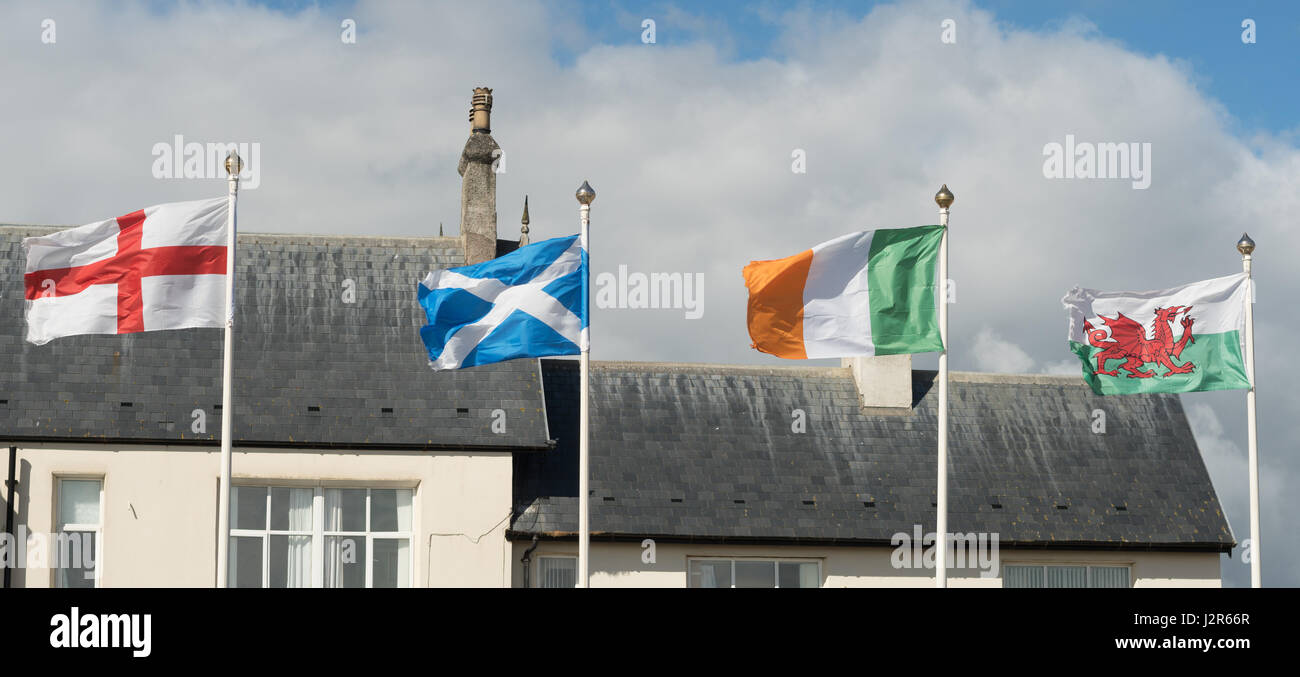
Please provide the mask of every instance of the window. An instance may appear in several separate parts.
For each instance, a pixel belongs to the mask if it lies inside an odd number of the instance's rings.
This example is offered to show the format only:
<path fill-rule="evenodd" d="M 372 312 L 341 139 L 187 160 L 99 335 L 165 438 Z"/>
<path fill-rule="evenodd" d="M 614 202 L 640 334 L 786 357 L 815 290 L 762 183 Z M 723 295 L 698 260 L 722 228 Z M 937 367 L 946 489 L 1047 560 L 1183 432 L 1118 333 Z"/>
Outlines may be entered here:
<path fill-rule="evenodd" d="M 238 486 L 231 489 L 231 540 L 229 548 L 229 575 L 231 587 L 408 587 L 411 583 L 413 489 Z"/>
<path fill-rule="evenodd" d="M 820 562 L 813 560 L 729 559 L 717 558 L 697 558 L 689 561 L 689 587 L 696 588 L 815 588 L 820 586 L 821 579 Z"/>
<path fill-rule="evenodd" d="M 538 587 L 545 588 L 572 588 L 576 587 L 577 558 L 569 556 L 543 556 L 538 558 Z"/>
<path fill-rule="evenodd" d="M 1045 565 L 1004 565 L 1003 570 L 1003 588 L 1130 588 L 1130 566 Z"/>
<path fill-rule="evenodd" d="M 100 573 L 97 558 L 101 551 L 102 525 L 102 481 L 98 479 L 58 479 L 57 559 L 53 564 L 56 588 L 92 588 L 98 585 Z"/>

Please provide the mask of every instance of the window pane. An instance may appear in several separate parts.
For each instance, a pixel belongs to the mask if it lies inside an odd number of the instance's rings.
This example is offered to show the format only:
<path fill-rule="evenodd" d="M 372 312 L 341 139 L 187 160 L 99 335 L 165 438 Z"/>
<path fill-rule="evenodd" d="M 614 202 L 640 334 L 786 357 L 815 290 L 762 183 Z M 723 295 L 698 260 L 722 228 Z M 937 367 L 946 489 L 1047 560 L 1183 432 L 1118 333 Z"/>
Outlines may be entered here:
<path fill-rule="evenodd" d="M 271 530 L 311 531 L 313 527 L 312 522 L 312 503 L 314 493 L 312 489 L 300 488 L 286 488 L 279 487 L 271 489 Z"/>
<path fill-rule="evenodd" d="M 262 588 L 262 537 L 232 536 L 229 548 L 229 557 L 228 574 L 230 586 L 238 588 Z"/>
<path fill-rule="evenodd" d="M 269 545 L 269 559 L 270 587 L 281 588 L 311 587 L 311 544 L 312 538 L 308 536 L 271 535 Z"/>
<path fill-rule="evenodd" d="M 371 531 L 383 532 L 410 531 L 412 490 L 406 489 L 373 489 L 371 493 Z"/>
<path fill-rule="evenodd" d="M 325 489 L 325 520 L 324 530 L 329 531 L 366 531 L 365 508 L 366 489 Z"/>
<path fill-rule="evenodd" d="M 690 587 L 699 588 L 731 588 L 731 561 L 701 560 L 695 560 L 690 563 L 691 568 Z"/>
<path fill-rule="evenodd" d="M 1003 588 L 1044 588 L 1043 566 L 1008 565 L 1003 568 Z"/>
<path fill-rule="evenodd" d="M 409 539 L 374 539 L 374 554 L 372 558 L 372 588 L 402 588 L 409 587 Z"/>
<path fill-rule="evenodd" d="M 1081 566 L 1047 566 L 1047 587 L 1054 588 L 1087 588 L 1087 567 Z"/>
<path fill-rule="evenodd" d="M 1129 568 L 1125 566 L 1117 567 L 1096 566 L 1091 567 L 1089 588 L 1130 588 L 1129 575 Z"/>
<path fill-rule="evenodd" d="M 60 480 L 60 504 L 59 527 L 69 524 L 99 524 L 100 480 Z"/>
<path fill-rule="evenodd" d="M 345 588 L 365 588 L 366 541 L 365 537 L 343 536 L 325 536 L 324 587 Z"/>
<path fill-rule="evenodd" d="M 779 588 L 814 588 L 819 587 L 818 565 L 814 562 L 782 562 L 778 564 Z"/>
<path fill-rule="evenodd" d="M 775 562 L 749 561 L 737 560 L 735 564 L 736 588 L 771 588 L 775 586 Z"/>
<path fill-rule="evenodd" d="M 539 587 L 546 588 L 574 588 L 576 584 L 576 570 L 577 562 L 576 558 L 560 557 L 544 557 L 539 559 Z"/>
<path fill-rule="evenodd" d="M 57 549 L 57 559 L 54 565 L 57 569 L 56 579 L 58 588 L 95 588 L 95 532 L 60 532 L 58 536 Z"/>
<path fill-rule="evenodd" d="M 267 526 L 266 517 L 266 505 L 267 487 L 249 487 L 237 486 L 232 488 L 231 507 L 232 512 L 230 520 L 234 529 L 265 530 Z"/>

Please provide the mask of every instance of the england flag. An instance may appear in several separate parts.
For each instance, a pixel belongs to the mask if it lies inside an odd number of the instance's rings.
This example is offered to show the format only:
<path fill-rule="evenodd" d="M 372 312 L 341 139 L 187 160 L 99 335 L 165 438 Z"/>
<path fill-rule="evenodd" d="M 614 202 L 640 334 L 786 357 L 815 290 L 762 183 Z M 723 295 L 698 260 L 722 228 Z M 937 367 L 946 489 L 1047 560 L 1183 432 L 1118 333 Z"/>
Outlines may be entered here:
<path fill-rule="evenodd" d="M 491 261 L 463 267 L 431 272 L 417 287 L 418 301 L 425 311 L 429 322 L 420 332 L 428 353 L 431 367 L 436 370 L 465 368 L 513 359 L 578 354 L 587 348 L 588 334 L 587 292 L 588 272 L 587 254 L 579 235 L 537 242 Z"/>
<path fill-rule="evenodd" d="M 228 201 L 223 198 L 157 205 L 122 216 L 42 236 L 25 238 L 23 244 L 26 256 L 25 281 L 27 341 L 40 345 L 60 337 L 89 334 L 122 334 L 169 329 L 224 326 Z"/>

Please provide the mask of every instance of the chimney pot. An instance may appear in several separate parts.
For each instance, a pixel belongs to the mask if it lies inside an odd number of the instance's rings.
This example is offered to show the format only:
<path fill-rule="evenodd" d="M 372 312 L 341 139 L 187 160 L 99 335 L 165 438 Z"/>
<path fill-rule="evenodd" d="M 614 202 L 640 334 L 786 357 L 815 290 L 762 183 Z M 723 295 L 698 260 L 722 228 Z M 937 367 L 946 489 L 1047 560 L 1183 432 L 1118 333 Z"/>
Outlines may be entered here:
<path fill-rule="evenodd" d="M 485 87 L 478 87 L 473 90 L 472 102 L 469 117 L 473 133 L 491 133 L 490 116 L 493 103 L 492 89 Z"/>

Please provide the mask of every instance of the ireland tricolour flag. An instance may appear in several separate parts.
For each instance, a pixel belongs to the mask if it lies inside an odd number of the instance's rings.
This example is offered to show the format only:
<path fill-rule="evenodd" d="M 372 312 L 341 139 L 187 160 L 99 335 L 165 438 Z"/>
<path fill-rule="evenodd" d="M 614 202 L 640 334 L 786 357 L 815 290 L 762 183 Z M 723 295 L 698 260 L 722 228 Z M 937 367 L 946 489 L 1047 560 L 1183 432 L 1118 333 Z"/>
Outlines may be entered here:
<path fill-rule="evenodd" d="M 1250 277 L 1242 273 L 1163 290 L 1143 292 L 1105 292 L 1075 287 L 1062 300 L 1070 316 L 1068 341 L 1071 349 L 1082 360 L 1084 378 L 1096 394 L 1170 393 L 1250 388 L 1243 359 L 1244 312 L 1250 295 Z"/>
<path fill-rule="evenodd" d="M 945 227 L 935 225 L 850 233 L 783 259 L 751 262 L 742 271 L 749 294 L 747 321 L 754 349 L 788 359 L 803 359 L 906 354 L 944 350 L 938 327 L 936 265 Z"/>

